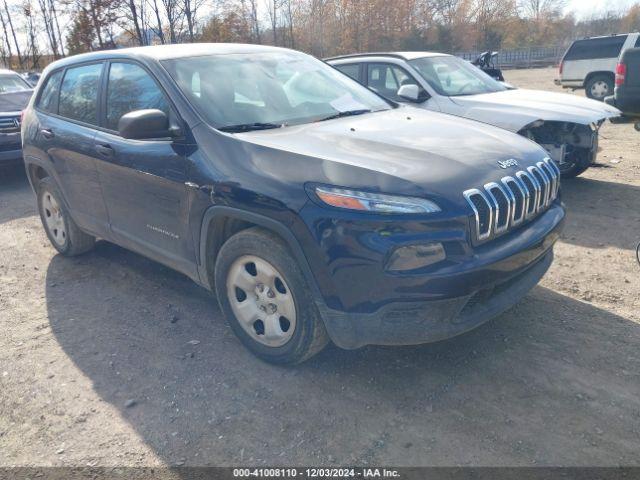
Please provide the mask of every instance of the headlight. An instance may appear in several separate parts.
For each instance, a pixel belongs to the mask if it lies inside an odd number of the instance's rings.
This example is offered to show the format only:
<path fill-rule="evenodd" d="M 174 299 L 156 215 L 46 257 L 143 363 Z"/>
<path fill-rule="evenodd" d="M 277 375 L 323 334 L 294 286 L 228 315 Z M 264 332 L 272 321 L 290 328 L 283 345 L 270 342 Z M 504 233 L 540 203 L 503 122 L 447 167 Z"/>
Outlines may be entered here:
<path fill-rule="evenodd" d="M 426 199 L 373 193 L 330 187 L 316 187 L 315 192 L 319 199 L 328 205 L 339 208 L 382 213 L 418 214 L 423 213 L 432 213 L 441 211 L 440 207 L 432 201 Z"/>

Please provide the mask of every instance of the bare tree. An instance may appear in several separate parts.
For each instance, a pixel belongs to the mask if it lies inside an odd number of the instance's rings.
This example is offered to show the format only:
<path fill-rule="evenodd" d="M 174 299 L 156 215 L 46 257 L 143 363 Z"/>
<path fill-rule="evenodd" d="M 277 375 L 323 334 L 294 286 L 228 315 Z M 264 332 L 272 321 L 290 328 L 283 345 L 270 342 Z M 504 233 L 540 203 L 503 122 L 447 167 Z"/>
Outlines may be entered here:
<path fill-rule="evenodd" d="M 198 23 L 198 14 L 200 7 L 204 4 L 204 0 L 182 0 L 182 11 L 186 20 L 187 26 L 187 33 L 190 41 L 194 42 L 196 38 L 196 31 Z"/>
<path fill-rule="evenodd" d="M 7 27 L 7 23 L 1 9 L 0 10 L 0 21 L 2 28 L 4 40 L 5 42 L 3 46 L 6 45 L 6 51 L 4 47 L 2 50 L 3 60 L 4 65 L 11 70 L 11 65 L 13 54 L 11 44 L 8 33 Z"/>
<path fill-rule="evenodd" d="M 17 53 L 18 61 L 20 68 L 23 68 L 24 63 L 24 59 L 21 53 L 19 44 L 17 38 L 16 32 L 12 21 L 10 12 L 7 4 L 7 0 L 4 0 L 4 6 L 5 12 L 7 16 L 7 20 L 14 42 L 15 47 Z"/>
<path fill-rule="evenodd" d="M 27 40 L 27 54 L 31 59 L 31 68 L 35 69 L 39 69 L 40 55 L 37 40 L 35 12 L 31 3 L 29 0 L 26 0 L 21 6 L 22 12 L 26 21 L 25 24 Z"/>
<path fill-rule="evenodd" d="M 532 19 L 537 22 L 546 17 L 553 16 L 559 16 L 567 3 L 567 0 L 520 0 L 519 5 L 518 5 L 524 16 Z"/>
<path fill-rule="evenodd" d="M 281 0 L 265 0 L 265 5 L 267 9 L 273 36 L 273 45 L 277 45 L 277 33 L 279 14 L 279 9 L 281 5 Z"/>
<path fill-rule="evenodd" d="M 53 54 L 54 58 L 59 58 L 58 41 L 58 37 L 51 9 L 52 0 L 38 0 L 40 11 L 50 49 Z"/>
<path fill-rule="evenodd" d="M 151 0 L 151 5 L 156 21 L 156 27 L 152 29 L 158 38 L 161 44 L 165 44 L 166 43 L 165 39 L 163 23 L 162 22 L 161 13 L 158 5 L 157 0 Z"/>
<path fill-rule="evenodd" d="M 182 20 L 183 12 L 181 8 L 180 0 L 161 0 L 164 10 L 164 14 L 167 20 L 170 38 L 170 43 L 178 43 L 178 38 L 179 24 Z"/>
<path fill-rule="evenodd" d="M 261 35 L 260 20 L 258 14 L 258 0 L 241 0 L 240 5 L 241 5 L 242 15 L 246 18 L 249 25 L 253 41 L 257 43 L 262 43 Z"/>

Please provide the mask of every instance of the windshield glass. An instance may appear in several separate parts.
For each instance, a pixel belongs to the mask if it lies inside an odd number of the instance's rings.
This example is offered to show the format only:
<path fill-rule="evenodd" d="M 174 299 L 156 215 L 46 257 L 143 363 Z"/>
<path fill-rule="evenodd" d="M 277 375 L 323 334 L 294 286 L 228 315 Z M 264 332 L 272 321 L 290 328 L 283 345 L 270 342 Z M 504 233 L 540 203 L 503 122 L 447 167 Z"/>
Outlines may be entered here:
<path fill-rule="evenodd" d="M 353 80 L 320 61 L 305 54 L 286 52 L 216 55 L 173 59 L 162 62 L 179 87 L 210 124 L 219 129 L 230 131 L 245 131 L 250 129 L 269 128 L 306 123 L 346 115 L 359 114 L 391 108 L 389 104 L 373 93 Z"/>
<path fill-rule="evenodd" d="M 29 84 L 18 75 L 16 74 L 2 74 L 0 77 L 0 93 L 6 93 L 29 90 L 32 88 Z"/>
<path fill-rule="evenodd" d="M 408 61 L 439 94 L 445 96 L 454 96 L 490 93 L 508 90 L 507 86 L 495 80 L 476 67 L 458 57 L 443 56 L 425 57 Z"/>

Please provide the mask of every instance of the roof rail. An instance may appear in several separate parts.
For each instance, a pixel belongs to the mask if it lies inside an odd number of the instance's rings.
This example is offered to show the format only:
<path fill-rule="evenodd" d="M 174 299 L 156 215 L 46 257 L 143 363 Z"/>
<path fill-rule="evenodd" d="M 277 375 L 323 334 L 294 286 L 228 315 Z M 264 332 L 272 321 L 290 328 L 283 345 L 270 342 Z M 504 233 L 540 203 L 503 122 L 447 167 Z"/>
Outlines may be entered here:
<path fill-rule="evenodd" d="M 341 55 L 330 57 L 323 58 L 324 61 L 336 60 L 341 59 L 357 57 L 370 56 L 380 56 L 397 58 L 404 59 L 405 57 L 401 54 L 385 52 L 369 52 L 365 53 L 361 53 Z"/>

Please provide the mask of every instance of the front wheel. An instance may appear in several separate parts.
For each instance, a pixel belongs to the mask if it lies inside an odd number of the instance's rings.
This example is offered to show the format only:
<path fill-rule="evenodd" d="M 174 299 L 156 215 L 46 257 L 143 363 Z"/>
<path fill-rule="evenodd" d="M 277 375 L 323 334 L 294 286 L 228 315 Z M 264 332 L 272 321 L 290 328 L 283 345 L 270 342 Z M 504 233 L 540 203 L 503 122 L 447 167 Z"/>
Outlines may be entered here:
<path fill-rule="evenodd" d="M 266 361 L 279 364 L 296 364 L 308 359 L 324 348 L 328 342 L 328 337 L 306 280 L 286 245 L 279 237 L 266 230 L 256 227 L 239 232 L 227 240 L 220 250 L 215 265 L 214 279 L 219 303 L 234 332 L 248 349 L 257 356 Z"/>

